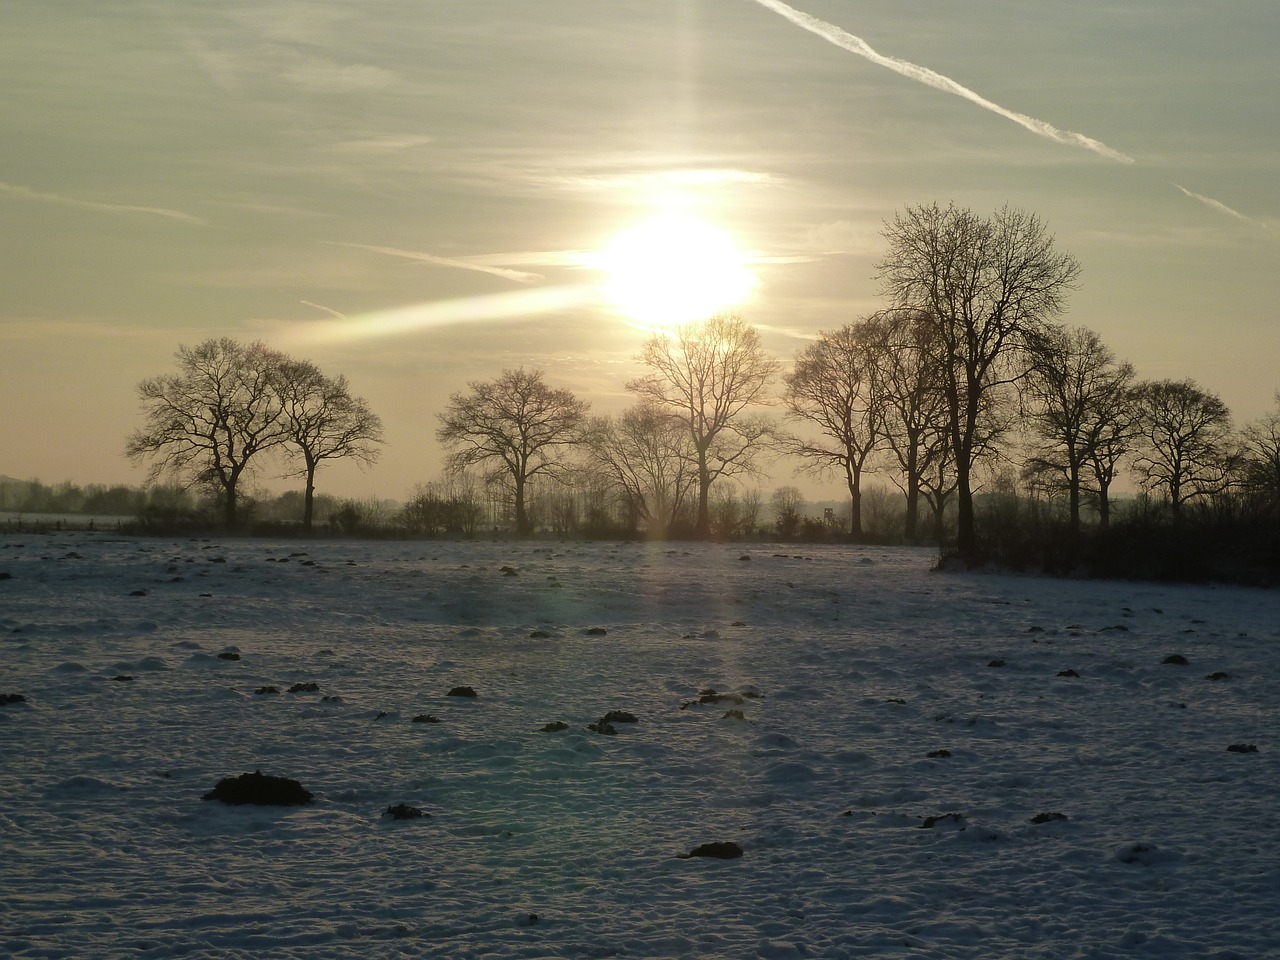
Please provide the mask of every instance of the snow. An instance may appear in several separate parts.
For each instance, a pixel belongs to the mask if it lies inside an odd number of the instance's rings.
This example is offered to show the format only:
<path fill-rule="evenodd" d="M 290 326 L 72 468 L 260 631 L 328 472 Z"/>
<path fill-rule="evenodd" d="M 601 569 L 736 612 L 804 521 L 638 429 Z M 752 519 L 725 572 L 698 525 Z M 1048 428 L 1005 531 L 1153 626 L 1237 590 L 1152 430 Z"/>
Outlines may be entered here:
<path fill-rule="evenodd" d="M 26 697 L 0 705 L 0 955 L 18 957 L 571 957 L 1256 958 L 1280 954 L 1280 835 L 1277 831 L 1280 592 L 933 572 L 930 550 L 780 545 L 503 542 L 482 543 L 129 539 L 84 533 L 0 537 L 0 693 Z M 200 799 L 223 778 L 254 771 L 297 779 L 316 799 L 300 807 L 232 806 Z M 745 852 L 738 858 L 683 857 L 701 845 L 734 842 Z M 611 736 L 586 729 L 612 710 L 635 714 Z M 430 816 L 399 821 L 382 813 L 402 803 Z"/>

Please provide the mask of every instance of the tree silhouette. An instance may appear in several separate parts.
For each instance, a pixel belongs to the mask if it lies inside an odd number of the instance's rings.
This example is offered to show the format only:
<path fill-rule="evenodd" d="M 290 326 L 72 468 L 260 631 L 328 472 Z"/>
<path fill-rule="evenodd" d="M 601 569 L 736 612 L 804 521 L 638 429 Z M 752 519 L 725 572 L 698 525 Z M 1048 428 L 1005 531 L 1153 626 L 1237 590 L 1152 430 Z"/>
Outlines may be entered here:
<path fill-rule="evenodd" d="M 749 408 L 764 401 L 768 386 L 779 370 L 779 363 L 765 352 L 756 330 L 735 314 L 718 314 L 703 322 L 683 326 L 672 335 L 657 333 L 644 344 L 640 358 L 651 372 L 627 383 L 627 387 L 645 401 L 676 414 L 689 432 L 696 466 L 698 491 L 694 535 L 705 540 L 711 536 L 709 492 L 716 479 L 750 471 L 773 432 L 773 426 L 762 417 L 750 415 Z"/>
<path fill-rule="evenodd" d="M 823 333 L 797 356 L 792 371 L 786 375 L 783 398 L 792 420 L 812 428 L 819 434 L 793 435 L 783 440 L 786 450 L 801 458 L 807 468 L 819 474 L 833 472 L 842 475 L 850 498 L 851 512 L 850 536 L 855 540 L 862 538 L 862 477 L 870 457 L 885 439 L 887 394 L 879 375 L 880 328 L 872 321 L 866 320 Z"/>
<path fill-rule="evenodd" d="M 1239 454 L 1233 448 L 1229 410 L 1220 398 L 1203 390 L 1192 380 L 1162 380 L 1142 383 L 1136 391 L 1142 440 L 1141 452 L 1134 465 L 1144 487 L 1165 494 L 1174 520 L 1180 518 L 1184 504 L 1193 499 L 1221 491 L 1229 485 Z"/>
<path fill-rule="evenodd" d="M 909 543 L 919 539 L 919 503 L 922 495 L 934 510 L 934 531 L 939 544 L 943 538 L 943 519 L 947 502 L 955 490 L 945 396 L 940 383 L 940 348 L 935 326 L 913 311 L 891 310 L 876 315 L 874 321 L 878 330 L 876 360 L 879 381 L 885 393 L 885 440 L 900 471 L 890 477 L 905 495 L 904 537 Z"/>
<path fill-rule="evenodd" d="M 1081 494 L 1087 472 L 1092 467 L 1102 517 L 1109 517 L 1108 491 L 1117 463 L 1132 442 L 1136 408 L 1133 390 L 1135 374 L 1131 364 L 1119 362 L 1097 333 L 1086 328 L 1049 330 L 1036 350 L 1025 395 L 1030 404 L 1030 423 L 1041 443 L 1027 464 L 1030 471 L 1055 476 L 1068 493 L 1068 526 L 1073 536 L 1079 532 Z"/>
<path fill-rule="evenodd" d="M 527 486 L 537 476 L 558 474 L 563 468 L 562 449 L 582 442 L 588 405 L 568 391 L 547 386 L 541 370 L 508 369 L 492 380 L 471 382 L 469 394 L 453 393 L 445 410 L 437 415 L 440 422 L 436 437 L 450 452 L 450 466 L 459 470 L 474 465 L 487 465 L 491 477 L 509 480 L 515 513 L 516 531 L 521 536 L 533 532 L 527 509 Z"/>
<path fill-rule="evenodd" d="M 281 419 L 298 468 L 293 475 L 305 478 L 303 528 L 309 534 L 312 529 L 316 470 L 326 460 L 349 458 L 365 463 L 375 463 L 381 453 L 378 447 L 383 441 L 382 422 L 363 398 L 351 396 L 345 376 L 333 378 L 324 375 L 313 363 L 304 360 L 282 359 L 273 371 L 273 384 L 279 400 Z"/>
<path fill-rule="evenodd" d="M 973 560 L 977 555 L 972 486 L 973 467 L 984 446 L 984 422 L 1007 388 L 1019 381 L 1026 371 L 1025 354 L 1042 337 L 1048 323 L 1066 307 L 1066 296 L 1079 274 L 1079 265 L 1070 255 L 1058 252 L 1037 216 L 1005 207 L 987 219 L 953 206 L 936 205 L 909 207 L 886 225 L 884 233 L 890 249 L 877 266 L 884 291 L 894 307 L 911 310 L 934 328 L 941 351 L 938 378 L 946 400 L 947 421 L 957 480 L 957 548 L 960 555 Z"/>
<path fill-rule="evenodd" d="M 207 340 L 192 348 L 180 346 L 176 354 L 179 373 L 146 379 L 137 386 L 146 424 L 129 437 L 125 453 L 133 462 L 151 461 L 151 480 L 166 474 L 211 487 L 221 500 L 224 525 L 230 530 L 237 524 L 241 482 L 257 457 L 287 440 L 274 383 L 274 370 L 284 358 L 258 341 L 246 347 L 229 338 Z"/>
<path fill-rule="evenodd" d="M 621 487 L 634 514 L 645 522 L 649 537 L 658 538 L 667 535 L 686 506 L 696 482 L 695 458 L 689 433 L 682 421 L 668 410 L 642 400 L 616 417 L 599 419 L 592 427 L 591 453 L 613 481 Z"/>

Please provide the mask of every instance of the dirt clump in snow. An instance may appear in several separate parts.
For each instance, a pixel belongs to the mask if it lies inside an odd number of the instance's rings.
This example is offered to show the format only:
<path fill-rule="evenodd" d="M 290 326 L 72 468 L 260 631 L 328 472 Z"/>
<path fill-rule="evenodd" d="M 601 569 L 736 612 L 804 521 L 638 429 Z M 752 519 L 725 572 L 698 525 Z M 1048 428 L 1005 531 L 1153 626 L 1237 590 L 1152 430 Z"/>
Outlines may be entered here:
<path fill-rule="evenodd" d="M 731 841 L 718 841 L 701 844 L 688 853 L 677 855 L 681 859 L 690 859 L 696 857 L 703 857 L 719 859 L 734 859 L 742 857 L 744 853 L 743 849 L 736 843 Z"/>
<path fill-rule="evenodd" d="M 213 790 L 203 796 L 203 800 L 217 800 L 229 805 L 291 806 L 309 804 L 313 795 L 296 780 L 263 774 L 259 771 L 226 778 L 218 782 Z"/>

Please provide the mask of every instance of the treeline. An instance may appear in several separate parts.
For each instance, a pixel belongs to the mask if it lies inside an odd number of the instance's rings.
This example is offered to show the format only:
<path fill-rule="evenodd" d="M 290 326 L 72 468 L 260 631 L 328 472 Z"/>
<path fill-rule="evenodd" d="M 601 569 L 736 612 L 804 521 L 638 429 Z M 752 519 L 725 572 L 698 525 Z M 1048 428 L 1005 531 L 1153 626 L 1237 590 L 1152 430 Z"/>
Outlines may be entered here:
<path fill-rule="evenodd" d="M 179 503 L 193 505 L 191 496 L 180 486 L 160 486 L 142 488 L 126 485 L 91 484 L 82 486 L 69 482 L 47 484 L 37 479 L 27 480 L 0 477 L 0 512 L 18 514 L 58 514 L 124 518 L 134 518 L 152 509 L 161 509 L 162 504 Z"/>
<path fill-rule="evenodd" d="M 787 368 L 764 350 L 758 332 L 738 316 L 722 315 L 648 338 L 640 349 L 643 374 L 625 384 L 635 404 L 613 417 L 592 416 L 587 402 L 547 382 L 542 370 L 509 369 L 454 394 L 437 416 L 436 438 L 449 456 L 443 477 L 417 487 L 394 517 L 375 504 L 346 501 L 326 515 L 342 531 L 389 529 L 420 535 L 472 535 L 484 531 L 697 538 L 774 535 L 938 543 L 969 565 L 988 560 L 1065 572 L 1084 570 L 1187 576 L 1231 558 L 1256 570 L 1280 569 L 1280 410 L 1238 429 L 1221 399 L 1190 380 L 1143 380 L 1092 331 L 1058 322 L 1081 271 L 1034 215 L 1005 207 L 989 216 L 934 204 L 907 208 L 884 226 L 885 254 L 877 265 L 883 308 L 816 337 Z M 380 420 L 338 379 L 259 344 L 244 346 L 225 338 L 178 350 L 179 373 L 139 384 L 146 424 L 129 439 L 128 456 L 209 494 L 228 528 L 240 522 L 241 481 L 266 462 L 305 478 L 304 524 L 310 526 L 316 469 L 327 460 L 350 456 L 371 463 L 382 441 Z M 810 517 L 776 490 L 765 522 L 755 482 L 785 461 L 814 475 L 840 478 L 848 493 L 848 513 Z M 882 490 L 869 498 L 868 476 L 897 487 L 900 511 L 888 510 Z M 1113 508 L 1113 490 L 1121 483 L 1143 492 L 1124 512 Z"/>

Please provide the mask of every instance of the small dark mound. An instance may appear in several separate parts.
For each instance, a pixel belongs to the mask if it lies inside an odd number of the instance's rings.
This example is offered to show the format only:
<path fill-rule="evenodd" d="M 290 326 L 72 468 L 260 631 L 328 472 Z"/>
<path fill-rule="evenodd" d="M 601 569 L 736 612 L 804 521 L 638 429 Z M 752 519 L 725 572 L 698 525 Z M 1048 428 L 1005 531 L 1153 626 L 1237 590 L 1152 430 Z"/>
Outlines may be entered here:
<path fill-rule="evenodd" d="M 1066 815 L 1056 812 L 1043 812 L 1032 817 L 1029 822 L 1037 825 L 1059 821 L 1065 821 L 1069 819 Z"/>
<path fill-rule="evenodd" d="M 959 826 L 963 826 L 966 822 L 963 814 L 953 813 L 926 817 L 920 825 L 922 829 L 929 829 L 942 824 L 950 824 Z"/>
<path fill-rule="evenodd" d="M 544 630 L 534 630 L 528 635 L 532 639 L 547 639 L 551 636 L 549 632 Z"/>
<path fill-rule="evenodd" d="M 5 705 L 17 703 L 26 702 L 27 700 L 26 696 L 22 694 L 0 694 L 0 705 Z"/>
<path fill-rule="evenodd" d="M 279 694 L 280 692 L 278 687 L 270 685 L 262 686 L 255 690 L 255 695 L 264 695 Z"/>
<path fill-rule="evenodd" d="M 298 781 L 288 778 L 265 775 L 259 771 L 222 779 L 213 790 L 203 796 L 203 800 L 217 800 L 229 805 L 251 805 L 282 806 L 305 805 L 311 801 L 312 795 Z"/>
<path fill-rule="evenodd" d="M 727 711 L 722 715 L 722 719 L 730 719 L 739 721 L 743 721 L 747 720 L 743 711 L 735 708 Z"/>
<path fill-rule="evenodd" d="M 134 679 L 131 675 L 118 674 L 110 678 L 110 680 L 120 682 L 128 682 Z"/>
<path fill-rule="evenodd" d="M 599 721 L 601 723 L 638 723 L 637 717 L 633 714 L 626 711 L 614 710 L 605 714 Z"/>
<path fill-rule="evenodd" d="M 292 685 L 288 690 L 289 693 L 312 692 L 318 692 L 320 688 L 316 682 L 300 682 Z"/>
<path fill-rule="evenodd" d="M 952 752 L 945 748 L 929 751 L 926 756 L 930 758 L 940 759 L 952 757 Z"/>
<path fill-rule="evenodd" d="M 1000 668 L 1005 666 L 1006 662 L 1004 658 L 995 658 L 988 662 L 987 666 L 993 668 Z"/>
<path fill-rule="evenodd" d="M 415 819 L 429 817 L 430 815 L 417 808 L 401 803 L 387 808 L 382 815 L 385 817 L 389 816 L 395 820 L 402 820 Z"/>
<path fill-rule="evenodd" d="M 1230 674 L 1223 671 L 1216 671 L 1206 676 L 1206 679 L 1212 681 L 1217 681 L 1230 679 Z"/>
<path fill-rule="evenodd" d="M 590 627 L 584 633 L 589 636 L 602 636 L 607 635 L 607 629 L 602 627 Z"/>
<path fill-rule="evenodd" d="M 618 730 L 609 723 L 605 722 L 589 723 L 586 729 L 605 735 L 616 735 Z"/>
<path fill-rule="evenodd" d="M 704 857 L 720 859 L 734 859 L 742 857 L 744 852 L 740 846 L 732 841 L 726 842 L 714 842 L 701 844 L 688 853 L 677 855 L 681 859 L 690 859 L 694 857 Z"/>
<path fill-rule="evenodd" d="M 478 696 L 476 692 L 471 686 L 457 686 L 449 690 L 447 695 L 454 697 L 474 698 Z"/>
<path fill-rule="evenodd" d="M 1173 654 L 1165 657 L 1162 661 L 1163 664 L 1184 666 L 1189 665 L 1188 659 L 1184 656 L 1180 654 Z"/>
<path fill-rule="evenodd" d="M 699 699 L 699 703 L 708 704 L 731 703 L 735 705 L 742 705 L 746 700 L 740 695 L 736 694 L 719 694 L 712 691 L 701 693 Z"/>
<path fill-rule="evenodd" d="M 751 556 L 743 554 L 739 558 L 740 561 L 751 561 Z"/>
<path fill-rule="evenodd" d="M 225 651 L 217 654 L 217 658 L 227 661 L 239 661 L 242 656 L 238 653 L 229 651 Z"/>
<path fill-rule="evenodd" d="M 895 698 L 886 698 L 883 702 L 887 704 L 905 705 L 907 700 L 900 698 L 893 697 Z"/>
<path fill-rule="evenodd" d="M 1226 748 L 1228 752 L 1239 753 L 1258 753 L 1258 748 L 1255 744 L 1236 743 L 1230 745 Z"/>
<path fill-rule="evenodd" d="M 569 725 L 561 721 L 554 721 L 546 724 L 541 728 L 541 732 L 558 732 L 569 729 Z"/>
<path fill-rule="evenodd" d="M 438 723 L 440 722 L 439 718 L 429 714 L 418 714 L 412 718 L 411 722 L 416 723 Z"/>
<path fill-rule="evenodd" d="M 501 569 L 502 574 L 509 577 L 518 575 L 518 571 L 513 568 L 509 566 L 503 566 Z"/>
<path fill-rule="evenodd" d="M 1080 676 L 1078 672 L 1070 668 L 1058 672 L 1057 677 L 1077 678 Z"/>
<path fill-rule="evenodd" d="M 135 590 L 131 591 L 129 595 L 135 597 L 143 597 L 147 596 L 147 590 Z"/>

